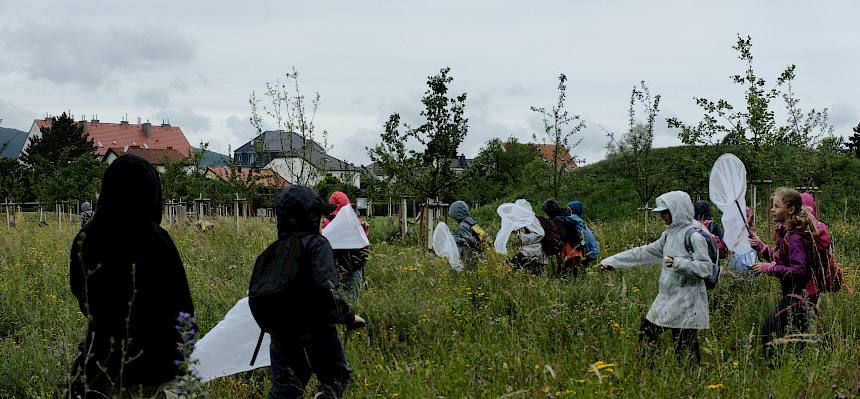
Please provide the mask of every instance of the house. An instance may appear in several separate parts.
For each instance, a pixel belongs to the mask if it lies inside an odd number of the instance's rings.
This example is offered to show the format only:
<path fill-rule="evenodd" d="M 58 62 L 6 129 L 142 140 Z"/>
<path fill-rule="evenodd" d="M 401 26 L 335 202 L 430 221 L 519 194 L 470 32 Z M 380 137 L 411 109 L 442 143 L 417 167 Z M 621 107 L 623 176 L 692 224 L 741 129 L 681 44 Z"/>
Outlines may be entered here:
<path fill-rule="evenodd" d="M 326 153 L 325 149 L 317 143 L 310 142 L 306 147 L 302 137 L 296 133 L 279 130 L 277 131 L 265 131 L 250 141 L 241 146 L 234 151 L 234 162 L 238 165 L 249 167 L 263 167 L 272 169 L 287 181 L 315 185 L 325 176 L 333 176 L 356 187 L 360 187 L 360 177 L 359 168 L 351 164 L 338 159 Z"/>
<path fill-rule="evenodd" d="M 252 182 L 257 185 L 262 187 L 279 189 L 285 187 L 291 183 L 284 179 L 273 170 L 266 168 L 257 168 L 237 166 L 235 171 L 239 180 L 247 182 Z M 227 166 L 210 166 L 205 170 L 204 177 L 212 179 L 219 179 L 225 181 L 229 181 L 234 170 Z"/>
<path fill-rule="evenodd" d="M 559 150 L 559 161 L 565 165 L 566 165 L 566 171 L 570 171 L 578 167 L 575 160 L 572 157 L 567 147 L 562 146 Z M 554 144 L 536 144 L 535 146 L 538 151 L 539 156 L 544 159 L 548 163 L 552 163 L 554 158 L 555 146 Z"/>
<path fill-rule="evenodd" d="M 374 162 L 362 167 L 365 173 L 377 180 L 385 180 L 388 176 L 388 172 L 377 162 Z M 459 155 L 459 156 L 450 160 L 451 166 L 451 170 L 456 173 L 460 173 L 464 171 L 473 160 L 465 157 L 465 155 Z"/>
<path fill-rule="evenodd" d="M 104 155 L 99 159 L 110 165 L 114 160 L 120 156 L 128 154 L 138 156 L 146 160 L 155 167 L 159 173 L 165 173 L 167 162 L 176 163 L 184 163 L 183 170 L 187 173 L 191 173 L 193 166 L 188 163 L 188 158 L 173 148 L 157 149 L 137 146 L 121 147 L 109 147 Z"/>
<path fill-rule="evenodd" d="M 89 121 L 83 120 L 77 122 L 93 141 L 97 148 L 95 153 L 99 159 L 103 158 L 110 148 L 121 148 L 138 146 L 150 149 L 172 149 L 187 157 L 191 150 L 191 145 L 179 126 L 171 126 L 168 122 L 153 126 L 150 122 L 134 124 L 130 124 L 127 120 L 119 123 L 104 123 L 95 118 Z M 41 136 L 41 128 L 51 128 L 51 118 L 34 120 L 24 146 L 26 150 L 32 137 Z"/>
<path fill-rule="evenodd" d="M 18 159 L 23 149 L 28 136 L 26 132 L 14 129 L 0 127 L 0 157 L 5 157 L 14 159 Z"/>
<path fill-rule="evenodd" d="M 536 150 L 539 156 L 547 163 L 552 163 L 554 158 L 555 146 L 554 144 L 521 144 L 517 143 L 516 145 L 524 145 L 533 146 Z M 566 171 L 570 171 L 578 167 L 575 160 L 572 157 L 569 151 L 566 147 L 562 147 L 559 152 L 559 161 L 566 165 Z M 504 143 L 502 146 L 503 150 L 507 151 L 508 143 Z"/>

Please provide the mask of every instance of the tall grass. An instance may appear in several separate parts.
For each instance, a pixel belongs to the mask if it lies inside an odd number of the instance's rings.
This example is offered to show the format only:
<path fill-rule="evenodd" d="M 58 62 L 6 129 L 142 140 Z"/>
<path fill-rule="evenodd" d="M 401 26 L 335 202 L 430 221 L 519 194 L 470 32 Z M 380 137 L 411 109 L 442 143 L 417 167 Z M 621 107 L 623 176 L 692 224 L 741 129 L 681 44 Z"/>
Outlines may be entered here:
<path fill-rule="evenodd" d="M 780 365 L 772 369 L 758 357 L 758 338 L 754 336 L 765 314 L 777 303 L 778 282 L 771 278 L 744 279 L 727 277 L 716 291 L 709 291 L 712 329 L 701 332 L 702 364 L 698 367 L 675 357 L 668 341 L 647 357 L 637 342 L 637 328 L 657 292 L 657 265 L 604 274 L 591 270 L 575 280 L 559 280 L 510 270 L 501 255 L 491 254 L 475 273 L 455 273 L 441 260 L 403 243 L 374 240 L 366 271 L 367 291 L 354 308 L 369 321 L 366 329 L 350 333 L 344 348 L 355 374 L 346 396 L 364 398 L 439 398 L 662 397 L 832 397 L 838 393 L 857 398 L 860 379 L 860 297 L 841 292 L 824 297 L 818 328 L 826 340 L 801 351 L 787 350 Z M 76 228 L 26 224 L 0 232 L 0 398 L 54 397 L 62 384 L 86 324 L 68 287 L 68 250 Z M 202 334 L 210 330 L 245 292 L 254 259 L 275 236 L 274 224 L 254 220 L 239 227 L 227 222 L 206 233 L 180 227 L 168 229 L 184 260 Z M 269 385 L 266 369 L 215 380 L 206 386 L 212 398 L 263 398 Z M 838 222 L 831 225 L 837 251 L 852 283 L 859 288 L 860 230 L 858 223 Z M 641 222 L 592 223 L 606 255 L 645 242 Z M 373 220 L 372 228 L 381 233 L 390 229 Z"/>

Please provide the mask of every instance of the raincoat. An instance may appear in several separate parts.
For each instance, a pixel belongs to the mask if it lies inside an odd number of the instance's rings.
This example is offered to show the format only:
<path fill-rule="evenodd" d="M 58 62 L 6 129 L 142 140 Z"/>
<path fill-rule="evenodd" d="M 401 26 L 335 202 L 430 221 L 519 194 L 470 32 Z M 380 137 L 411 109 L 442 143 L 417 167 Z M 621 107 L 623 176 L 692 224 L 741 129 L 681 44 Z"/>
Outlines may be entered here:
<path fill-rule="evenodd" d="M 472 232 L 472 227 L 478 223 L 472 218 L 468 209 L 468 205 L 463 201 L 456 201 L 450 205 L 448 212 L 453 219 L 458 222 L 458 232 L 454 236 L 456 242 L 458 246 L 466 245 L 475 250 L 479 250 L 478 240 Z"/>
<path fill-rule="evenodd" d="M 656 199 L 658 206 L 666 204 L 672 216 L 672 222 L 657 241 L 619 253 L 605 259 L 600 263 L 617 268 L 621 268 L 658 263 L 662 264 L 659 282 L 659 291 L 646 316 L 647 320 L 661 327 L 687 329 L 709 329 L 709 315 L 707 294 L 704 279 L 709 275 L 711 264 L 706 240 L 698 234 L 691 235 L 693 250 L 692 256 L 686 249 L 684 241 L 686 231 L 694 226 L 692 203 L 687 192 L 673 191 L 662 195 Z M 664 255 L 674 257 L 674 264 L 670 267 L 663 262 Z"/>
<path fill-rule="evenodd" d="M 70 252 L 69 275 L 70 288 L 87 320 L 87 330 L 83 347 L 90 357 L 79 357 L 75 367 L 87 376 L 87 386 L 111 394 L 121 385 L 127 388 L 157 386 L 174 380 L 180 372 L 176 362 L 184 356 L 176 346 L 182 341 L 176 326 L 180 312 L 194 315 L 194 308 L 181 258 L 168 233 L 160 227 L 162 212 L 161 184 L 158 173 L 145 159 L 131 155 L 125 155 L 116 159 L 104 173 L 97 210 L 91 222 L 82 229 L 73 241 Z M 125 348 L 125 359 L 120 359 Z"/>
<path fill-rule="evenodd" d="M 91 202 L 85 201 L 87 202 L 82 203 L 80 208 L 82 213 L 80 214 L 81 220 L 81 228 L 85 227 L 92 219 L 94 215 L 92 208 Z"/>

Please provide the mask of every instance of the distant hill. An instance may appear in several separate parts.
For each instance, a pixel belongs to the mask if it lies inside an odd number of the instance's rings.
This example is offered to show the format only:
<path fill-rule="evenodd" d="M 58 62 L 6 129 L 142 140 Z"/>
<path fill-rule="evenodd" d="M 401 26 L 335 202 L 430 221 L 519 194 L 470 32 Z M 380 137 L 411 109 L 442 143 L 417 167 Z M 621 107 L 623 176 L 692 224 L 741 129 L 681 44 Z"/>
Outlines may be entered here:
<path fill-rule="evenodd" d="M 0 157 L 6 157 L 16 159 L 19 157 L 25 143 L 28 133 L 26 132 L 14 129 L 0 127 L 0 153 Z"/>
<path fill-rule="evenodd" d="M 203 157 L 201 161 L 201 167 L 206 168 L 212 166 L 221 166 L 226 165 L 230 162 L 231 158 L 227 155 L 222 154 L 207 150 L 203 153 Z M 197 148 L 193 148 L 195 154 L 200 154 L 201 149 Z"/>

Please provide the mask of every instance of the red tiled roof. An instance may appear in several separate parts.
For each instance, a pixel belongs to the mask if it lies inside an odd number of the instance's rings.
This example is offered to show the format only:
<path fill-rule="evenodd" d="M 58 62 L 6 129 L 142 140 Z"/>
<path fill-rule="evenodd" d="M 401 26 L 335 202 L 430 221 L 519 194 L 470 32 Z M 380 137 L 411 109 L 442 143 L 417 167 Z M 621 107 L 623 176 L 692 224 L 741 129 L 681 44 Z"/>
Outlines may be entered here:
<path fill-rule="evenodd" d="M 258 168 L 240 167 L 235 170 L 240 176 L 240 180 L 249 181 L 253 175 L 255 179 L 255 184 L 265 187 L 285 187 L 291 183 L 284 179 L 273 170 L 269 168 Z M 230 179 L 231 173 L 231 168 L 227 166 L 215 166 L 208 167 L 204 175 L 207 177 L 216 177 L 226 181 Z"/>
<path fill-rule="evenodd" d="M 169 147 L 186 156 L 190 154 L 191 146 L 181 129 L 177 126 L 161 125 L 150 125 L 150 134 L 148 139 L 144 131 L 144 124 L 105 123 L 87 121 L 84 125 L 84 131 L 93 141 L 97 148 L 97 156 L 104 156 L 110 147 L 141 146 L 145 144 L 152 149 L 165 149 Z M 48 120 L 40 119 L 35 121 L 39 128 L 49 128 L 52 123 Z"/>
<path fill-rule="evenodd" d="M 537 144 L 536 147 L 541 157 L 546 160 L 551 162 L 554 156 L 555 146 L 554 144 Z M 559 159 L 561 162 L 568 163 L 568 169 L 572 169 L 577 167 L 576 163 L 573 161 L 568 149 L 563 147 L 559 152 Z"/>
<path fill-rule="evenodd" d="M 188 158 L 174 149 L 165 149 L 153 148 L 147 149 L 136 146 L 130 146 L 123 152 L 124 148 L 114 147 L 110 147 L 106 152 L 105 157 L 108 153 L 112 152 L 118 156 L 121 156 L 127 154 L 135 155 L 143 158 L 153 165 L 163 165 L 165 158 L 172 162 L 182 162 Z"/>

